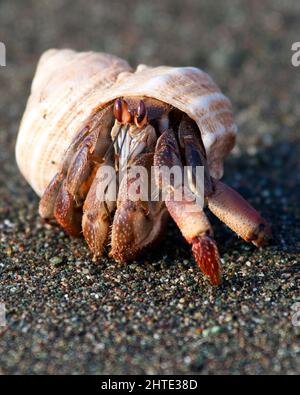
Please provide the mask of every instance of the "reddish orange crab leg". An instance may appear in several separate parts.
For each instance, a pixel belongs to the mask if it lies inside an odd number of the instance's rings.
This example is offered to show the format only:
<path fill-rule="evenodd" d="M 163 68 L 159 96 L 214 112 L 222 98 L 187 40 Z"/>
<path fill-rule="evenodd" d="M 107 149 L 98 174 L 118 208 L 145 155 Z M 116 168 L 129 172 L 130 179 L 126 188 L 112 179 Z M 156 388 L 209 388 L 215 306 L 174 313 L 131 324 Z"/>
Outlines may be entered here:
<path fill-rule="evenodd" d="M 166 200 L 166 205 L 169 212 L 179 228 L 187 242 L 192 245 L 192 250 L 196 261 L 203 273 L 207 276 L 213 285 L 219 285 L 221 282 L 221 263 L 216 243 L 213 237 L 213 230 L 202 208 L 190 200 L 184 198 L 183 190 L 183 199 L 179 201 L 176 201 L 169 196 Z"/>
<path fill-rule="evenodd" d="M 62 171 L 61 172 L 56 174 L 46 189 L 40 201 L 39 208 L 39 213 L 42 218 L 48 220 L 53 218 L 54 212 L 55 203 L 65 175 Z"/>
<path fill-rule="evenodd" d="M 91 117 L 88 127 L 84 128 L 72 142 L 67 151 L 60 171 L 53 179 L 45 191 L 40 203 L 39 211 L 42 217 L 48 219 L 55 218 L 60 225 L 72 236 L 79 236 L 81 232 L 81 226 L 82 206 L 99 164 L 95 164 L 94 161 L 103 162 L 103 157 L 108 148 L 111 141 L 109 135 L 113 123 L 112 108 L 112 104 L 99 115 L 96 114 Z"/>
<path fill-rule="evenodd" d="M 82 147 L 71 163 L 68 173 L 61 187 L 57 197 L 54 209 L 54 215 L 56 220 L 64 229 L 68 233 L 72 236 L 79 236 L 81 232 L 82 203 L 84 200 L 91 183 L 90 177 L 92 170 L 92 164 L 89 159 L 90 153 L 90 149 L 87 145 Z"/>
<path fill-rule="evenodd" d="M 86 156 L 84 155 L 85 147 L 93 148 L 96 154 L 101 157 L 103 152 L 110 143 L 110 139 L 105 134 L 105 130 L 110 131 L 112 116 L 112 106 L 110 106 L 100 114 L 102 115 L 95 114 L 92 116 L 87 126 L 84 127 L 74 139 L 65 153 L 63 162 L 60 170 L 54 177 L 46 189 L 40 202 L 39 211 L 42 218 L 47 219 L 53 219 L 54 215 L 55 203 L 60 189 L 64 180 L 68 176 L 68 182 L 70 189 L 74 189 L 75 185 L 80 178 L 82 178 L 82 170 L 86 161 Z M 99 137 L 100 131 L 102 132 L 101 139 Z M 81 154 L 78 156 L 78 151 Z M 70 167 L 72 169 L 69 173 Z"/>
<path fill-rule="evenodd" d="M 72 160 L 76 154 L 76 151 L 84 139 L 87 138 L 89 129 L 85 127 L 74 140 L 66 151 L 64 160 L 62 166 L 61 170 L 55 175 L 50 183 L 46 189 L 41 199 L 39 206 L 39 212 L 42 218 L 47 219 L 54 219 L 54 212 L 55 204 L 59 191 L 66 176 L 68 172 L 70 164 Z"/>
<path fill-rule="evenodd" d="M 190 185 L 192 188 L 194 193 L 198 195 L 200 191 L 202 197 L 204 192 L 203 190 L 197 191 L 197 183 L 195 174 L 197 166 L 204 166 L 204 189 L 206 194 L 210 194 L 212 191 L 212 183 L 207 162 L 205 150 L 202 141 L 199 137 L 199 131 L 197 127 L 196 123 L 192 123 L 189 117 L 185 115 L 182 120 L 179 126 L 178 133 L 179 142 L 180 146 L 184 153 L 186 165 L 192 167 L 192 185 Z"/>
<path fill-rule="evenodd" d="M 72 195 L 68 191 L 66 186 L 66 182 L 65 180 L 58 194 L 54 210 L 54 214 L 55 218 L 59 224 L 66 232 L 72 236 L 77 237 L 80 235 L 81 229 L 81 223 L 82 209 L 77 207 L 76 207 L 74 199 Z"/>
<path fill-rule="evenodd" d="M 222 221 L 235 232 L 246 241 L 251 242 L 258 247 L 264 245 L 271 236 L 271 231 L 268 224 L 252 206 L 240 195 L 237 192 L 220 181 L 214 180 L 214 186 L 215 190 L 213 194 L 208 197 L 208 208 Z"/>
<path fill-rule="evenodd" d="M 110 226 L 111 226 L 112 218 L 116 203 L 114 199 L 109 199 L 105 192 L 105 188 L 102 183 L 106 181 L 103 178 L 103 174 L 101 174 L 102 166 L 100 166 L 94 179 L 83 206 L 82 228 L 85 239 L 94 255 L 94 258 L 98 257 L 102 255 L 108 239 Z M 112 163 L 111 159 L 107 164 Z M 101 194 L 101 190 L 103 190 L 103 195 Z M 110 181 L 114 183 L 114 180 Z"/>
<path fill-rule="evenodd" d="M 154 161 L 156 182 L 159 188 L 162 188 L 162 180 L 169 191 L 165 199 L 166 206 L 169 212 L 181 231 L 187 242 L 192 245 L 192 250 L 197 263 L 204 274 L 208 276 L 212 284 L 217 285 L 221 283 L 221 269 L 220 260 L 217 247 L 213 237 L 213 232 L 210 224 L 201 206 L 197 204 L 185 195 L 183 186 L 166 185 L 166 178 L 161 179 L 161 174 L 160 170 L 162 166 L 171 167 L 175 165 L 182 166 L 177 142 L 172 130 L 166 130 L 159 138 L 157 144 Z"/>

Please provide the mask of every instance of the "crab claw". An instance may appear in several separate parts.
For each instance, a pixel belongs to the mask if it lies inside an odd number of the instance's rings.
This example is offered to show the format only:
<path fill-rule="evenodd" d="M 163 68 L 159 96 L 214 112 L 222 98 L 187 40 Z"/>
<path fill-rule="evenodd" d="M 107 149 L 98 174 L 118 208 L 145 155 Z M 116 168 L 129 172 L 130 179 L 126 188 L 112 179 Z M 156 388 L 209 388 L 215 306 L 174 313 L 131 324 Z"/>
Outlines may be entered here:
<path fill-rule="evenodd" d="M 162 208 L 155 213 L 148 209 L 140 202 L 136 202 L 126 201 L 116 212 L 113 223 L 112 238 L 112 248 L 110 254 L 116 261 L 125 262 L 136 258 L 149 246 L 153 245 L 162 233 L 162 229 L 164 229 L 166 214 L 167 216 L 166 209 Z"/>
<path fill-rule="evenodd" d="M 134 259 L 147 247 L 157 241 L 162 233 L 167 217 L 167 211 L 164 204 L 159 201 L 143 200 L 139 200 L 132 199 L 131 190 L 137 180 L 137 176 L 132 173 L 130 168 L 127 175 L 123 178 L 120 186 L 117 207 L 113 222 L 111 239 L 112 247 L 110 254 L 115 260 L 122 262 Z M 142 154 L 135 162 L 135 166 L 140 166 L 148 169 L 152 166 L 153 154 Z M 150 177 L 150 170 L 146 175 Z"/>

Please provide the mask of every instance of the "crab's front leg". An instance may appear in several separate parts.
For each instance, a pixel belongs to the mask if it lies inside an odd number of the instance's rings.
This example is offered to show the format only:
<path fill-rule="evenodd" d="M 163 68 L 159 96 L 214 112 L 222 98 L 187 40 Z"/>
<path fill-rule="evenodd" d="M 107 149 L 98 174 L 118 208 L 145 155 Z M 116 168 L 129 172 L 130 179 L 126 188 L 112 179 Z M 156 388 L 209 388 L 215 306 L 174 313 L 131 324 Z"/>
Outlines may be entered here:
<path fill-rule="evenodd" d="M 101 256 L 107 243 L 114 210 L 116 206 L 116 184 L 113 160 L 110 158 L 103 164 L 99 166 L 96 175 L 90 188 L 83 206 L 82 228 L 84 237 L 94 255 L 94 258 Z"/>
<path fill-rule="evenodd" d="M 81 230 L 82 208 L 82 204 L 91 184 L 93 176 L 93 165 L 90 159 L 90 149 L 88 145 L 85 145 L 75 157 L 63 182 L 58 193 L 54 207 L 54 215 L 56 220 L 63 229 L 72 236 L 79 236 Z"/>
<path fill-rule="evenodd" d="M 202 141 L 199 137 L 199 131 L 197 126 L 195 122 L 191 120 L 188 116 L 184 114 L 180 123 L 178 130 L 178 137 L 179 145 L 184 155 L 184 160 L 186 165 L 191 169 L 189 183 L 189 187 L 191 188 L 192 192 L 201 197 L 205 196 L 204 195 L 204 190 L 206 195 L 212 193 L 213 189 L 212 180 L 210 176 L 209 169 L 207 162 L 206 154 L 204 146 Z M 197 182 L 197 166 L 202 166 L 204 171 L 203 173 L 204 177 L 204 184 Z"/>
<path fill-rule="evenodd" d="M 39 212 L 42 218 L 46 220 L 51 220 L 55 218 L 55 206 L 57 200 L 61 200 L 63 196 L 58 197 L 62 187 L 62 185 L 68 174 L 70 179 L 66 182 L 72 191 L 78 184 L 82 175 L 90 165 L 89 160 L 86 160 L 89 153 L 88 147 L 100 157 L 106 150 L 110 142 L 109 133 L 112 120 L 112 106 L 109 106 L 100 112 L 93 115 L 86 126 L 82 129 L 74 139 L 66 151 L 60 171 L 56 174 L 46 189 L 40 201 L 39 208 Z M 101 132 L 101 139 L 98 138 L 100 133 Z M 65 202 L 64 206 L 68 206 Z M 82 152 L 85 151 L 86 155 Z"/>
<path fill-rule="evenodd" d="M 191 199 L 191 195 L 185 187 L 181 184 L 177 185 L 169 181 L 169 177 L 164 179 L 163 167 L 169 169 L 176 165 L 183 172 L 178 143 L 172 130 L 166 130 L 158 140 L 155 155 L 154 161 L 156 176 L 156 182 L 160 189 L 166 188 L 165 202 L 169 212 L 181 231 L 187 242 L 192 245 L 192 249 L 196 262 L 204 274 L 207 275 L 212 284 L 217 285 L 221 283 L 221 268 L 219 255 L 216 243 L 213 237 L 213 232 L 210 224 L 201 206 Z"/>
<path fill-rule="evenodd" d="M 46 190 L 41 200 L 39 210 L 42 217 L 46 219 L 50 219 L 54 218 L 63 229 L 72 236 L 79 236 L 81 232 L 82 208 L 83 203 L 91 185 L 99 165 L 96 161 L 101 162 L 104 155 L 111 142 L 110 135 L 110 131 L 113 119 L 112 106 L 109 106 L 99 114 L 97 114 L 92 118 L 91 123 L 88 127 L 82 130 L 69 147 L 65 155 L 61 170 L 54 178 Z"/>

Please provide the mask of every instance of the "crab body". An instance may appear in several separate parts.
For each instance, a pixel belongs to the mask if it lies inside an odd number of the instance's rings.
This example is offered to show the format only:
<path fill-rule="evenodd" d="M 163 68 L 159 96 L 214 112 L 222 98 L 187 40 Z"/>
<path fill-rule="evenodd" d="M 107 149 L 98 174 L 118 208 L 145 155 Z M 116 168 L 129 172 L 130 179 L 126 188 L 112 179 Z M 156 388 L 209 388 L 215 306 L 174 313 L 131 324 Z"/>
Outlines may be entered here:
<path fill-rule="evenodd" d="M 240 236 L 258 246 L 263 245 L 270 233 L 267 223 L 239 194 L 219 181 L 223 173 L 223 162 L 235 143 L 236 128 L 233 123 L 230 103 L 207 74 L 196 68 L 149 67 L 141 65 L 134 73 L 126 62 L 111 55 L 96 53 L 79 53 L 69 50 L 50 50 L 42 56 L 33 82 L 31 95 L 21 124 L 16 150 L 17 162 L 26 179 L 41 198 L 39 212 L 44 219 L 55 220 L 72 236 L 79 236 L 82 232 L 96 260 L 106 251 L 106 247 L 111 244 L 110 254 L 116 261 L 126 261 L 136 258 L 162 237 L 169 214 L 173 218 L 191 247 L 197 263 L 213 284 L 219 284 L 221 280 L 220 260 L 212 229 L 201 204 L 197 204 L 189 195 L 203 195 L 203 200 L 210 210 Z M 142 199 L 132 199 L 127 190 L 136 190 L 136 182 L 142 178 L 141 171 L 136 173 L 136 168 L 145 170 L 143 177 L 147 184 L 155 185 L 156 197 L 147 189 Z M 171 178 L 166 178 L 161 169 L 173 170 L 174 166 L 182 171 L 187 166 L 190 172 L 187 187 Z M 203 190 L 199 190 L 196 180 L 197 169 L 200 165 L 203 169 L 204 179 Z M 108 172 L 111 167 L 117 176 Z M 112 198 L 111 192 L 115 192 L 116 198 Z"/>

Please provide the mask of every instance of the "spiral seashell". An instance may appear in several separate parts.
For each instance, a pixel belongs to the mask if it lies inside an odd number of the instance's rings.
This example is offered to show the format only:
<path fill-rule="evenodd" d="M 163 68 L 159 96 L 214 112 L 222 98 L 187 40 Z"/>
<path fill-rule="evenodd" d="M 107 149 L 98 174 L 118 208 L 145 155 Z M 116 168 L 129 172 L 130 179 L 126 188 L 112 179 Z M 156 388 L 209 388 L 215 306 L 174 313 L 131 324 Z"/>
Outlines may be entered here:
<path fill-rule="evenodd" d="M 223 173 L 223 161 L 235 144 L 236 127 L 233 122 L 230 100 L 224 96 L 208 74 L 195 67 L 171 67 L 167 66 L 151 67 L 140 65 L 134 72 L 126 61 L 109 54 L 90 52 L 79 53 L 71 50 L 58 50 L 52 49 L 44 53 L 40 59 L 32 85 L 31 94 L 21 123 L 16 146 L 16 157 L 19 168 L 26 179 L 40 197 L 53 177 L 58 172 L 66 150 L 72 141 L 94 113 L 118 97 L 127 96 L 145 96 L 161 100 L 184 112 L 198 124 L 206 151 L 210 171 L 212 176 L 219 179 Z"/>

